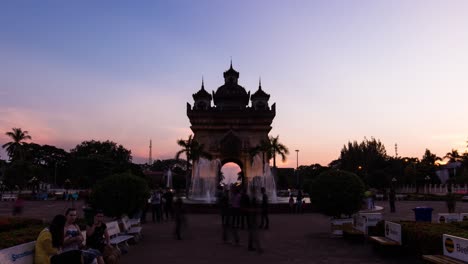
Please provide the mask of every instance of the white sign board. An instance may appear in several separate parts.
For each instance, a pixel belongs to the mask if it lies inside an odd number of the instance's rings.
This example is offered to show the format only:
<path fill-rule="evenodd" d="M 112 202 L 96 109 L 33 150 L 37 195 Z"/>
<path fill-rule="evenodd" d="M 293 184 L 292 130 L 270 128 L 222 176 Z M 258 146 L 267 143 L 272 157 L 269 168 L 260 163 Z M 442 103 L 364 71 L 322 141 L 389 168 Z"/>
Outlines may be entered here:
<path fill-rule="evenodd" d="M 399 224 L 387 221 L 385 221 L 385 237 L 394 241 L 397 241 L 401 246 L 402 241 L 401 240 L 401 225 Z"/>
<path fill-rule="evenodd" d="M 444 234 L 443 237 L 443 247 L 444 255 L 453 258 L 467 262 L 468 262 L 468 239 L 466 239 L 454 236 Z"/>
<path fill-rule="evenodd" d="M 348 218 L 344 219 L 331 219 L 331 231 L 333 235 L 339 235 L 339 236 L 343 235 L 343 229 L 347 226 L 348 226 L 352 227 L 353 223 L 353 219 L 351 218 Z"/>
<path fill-rule="evenodd" d="M 354 227 L 355 229 L 360 231 L 364 233 L 365 234 L 367 234 L 367 229 L 366 220 L 363 216 L 359 215 L 356 215 L 355 219 L 354 217 Z"/>
<path fill-rule="evenodd" d="M 382 220 L 383 218 L 382 213 L 359 213 L 359 215 L 365 218 L 366 224 L 368 226 L 376 226 L 378 222 Z"/>
<path fill-rule="evenodd" d="M 459 221 L 460 216 L 458 215 L 460 214 L 452 213 L 439 213 L 437 218 L 437 222 L 440 223 L 448 223 L 455 222 Z"/>
<path fill-rule="evenodd" d="M 32 264 L 34 259 L 34 257 L 35 241 L 27 243 L 23 244 L 22 244 L 12 247 L 0 250 L 0 263 L 3 264 Z"/>
<path fill-rule="evenodd" d="M 468 213 L 460 213 L 459 217 L 459 221 L 464 222 L 464 221 L 468 221 Z"/>

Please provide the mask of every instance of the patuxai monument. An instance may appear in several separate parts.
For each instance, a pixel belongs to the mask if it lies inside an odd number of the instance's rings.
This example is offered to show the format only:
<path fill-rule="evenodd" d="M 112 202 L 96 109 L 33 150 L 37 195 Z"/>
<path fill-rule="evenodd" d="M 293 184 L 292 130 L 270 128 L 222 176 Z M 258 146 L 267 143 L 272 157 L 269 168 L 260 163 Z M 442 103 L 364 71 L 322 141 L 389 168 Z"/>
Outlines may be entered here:
<path fill-rule="evenodd" d="M 260 145 L 261 141 L 268 141 L 268 134 L 272 127 L 271 125 L 276 113 L 275 104 L 269 105 L 270 95 L 263 91 L 260 82 L 257 90 L 252 94 L 238 83 L 240 73 L 233 69 L 232 62 L 230 68 L 224 72 L 224 83 L 210 94 L 205 88 L 203 82 L 200 90 L 193 94 L 194 101 L 193 106 L 187 102 L 187 115 L 190 121 L 195 140 L 204 145 L 206 151 L 212 155 L 212 160 L 200 159 L 194 165 L 192 172 L 192 182 L 190 190 L 190 197 L 195 198 L 212 200 L 220 182 L 219 173 L 222 166 L 229 162 L 233 162 L 241 168 L 242 181 L 250 193 L 252 185 L 258 187 L 265 187 L 271 198 L 276 197 L 275 185 L 266 155 L 259 153 L 252 157 L 251 150 L 255 147 Z"/>

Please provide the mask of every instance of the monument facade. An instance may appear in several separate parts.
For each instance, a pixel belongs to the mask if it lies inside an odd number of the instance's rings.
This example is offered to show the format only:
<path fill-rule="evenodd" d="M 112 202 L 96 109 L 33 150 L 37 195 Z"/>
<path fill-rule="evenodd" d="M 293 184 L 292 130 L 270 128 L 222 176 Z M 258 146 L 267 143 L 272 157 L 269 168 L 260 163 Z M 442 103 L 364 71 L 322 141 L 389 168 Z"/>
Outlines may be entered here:
<path fill-rule="evenodd" d="M 214 158 L 210 161 L 200 161 L 194 165 L 192 176 L 192 190 L 197 183 L 197 177 L 201 178 L 205 185 L 207 181 L 216 187 L 219 183 L 217 176 L 221 167 L 228 162 L 232 162 L 238 165 L 241 169 L 244 184 L 249 183 L 257 176 L 264 176 L 268 163 L 265 155 L 258 154 L 254 157 L 250 156 L 252 148 L 259 146 L 262 140 L 269 141 L 268 134 L 271 129 L 271 125 L 276 113 L 275 104 L 270 107 L 269 102 L 270 95 L 263 91 L 260 81 L 258 88 L 252 95 L 238 83 L 240 73 L 233 69 L 232 62 L 230 68 L 224 72 L 224 84 L 210 94 L 205 89 L 203 81 L 200 90 L 193 94 L 193 106 L 187 102 L 187 115 L 190 120 L 192 130 L 194 134 L 194 139 L 205 146 L 205 150 Z M 202 189 L 202 194 L 208 191 Z M 211 185 L 208 189 L 212 189 Z"/>

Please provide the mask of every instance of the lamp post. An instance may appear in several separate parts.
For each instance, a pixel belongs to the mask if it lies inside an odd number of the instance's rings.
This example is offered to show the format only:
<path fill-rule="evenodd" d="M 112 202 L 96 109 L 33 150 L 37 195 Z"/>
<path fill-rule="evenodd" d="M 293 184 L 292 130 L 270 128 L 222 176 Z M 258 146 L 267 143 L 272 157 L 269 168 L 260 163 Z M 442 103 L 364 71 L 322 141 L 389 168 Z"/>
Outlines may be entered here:
<path fill-rule="evenodd" d="M 426 191 L 426 194 L 429 194 L 429 183 L 431 179 L 429 175 L 426 175 L 424 179 L 426 184 L 426 189 L 425 187 Z"/>
<path fill-rule="evenodd" d="M 294 150 L 296 151 L 296 185 L 299 190 L 299 182 L 298 167 L 298 155 L 299 151 L 298 149 Z"/>
<path fill-rule="evenodd" d="M 397 180 L 394 176 L 391 180 L 392 184 L 392 188 L 394 188 L 395 189 L 397 181 Z"/>

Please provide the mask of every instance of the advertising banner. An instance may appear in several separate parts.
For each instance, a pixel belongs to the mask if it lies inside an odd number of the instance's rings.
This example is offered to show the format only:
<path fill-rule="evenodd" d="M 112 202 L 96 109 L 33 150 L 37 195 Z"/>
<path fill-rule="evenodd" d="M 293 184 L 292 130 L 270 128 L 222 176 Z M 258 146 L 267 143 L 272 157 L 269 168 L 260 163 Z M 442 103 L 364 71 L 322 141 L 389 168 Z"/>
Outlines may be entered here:
<path fill-rule="evenodd" d="M 394 241 L 397 241 L 401 246 L 402 241 L 401 240 L 401 225 L 399 224 L 387 221 L 385 221 L 385 237 Z"/>
<path fill-rule="evenodd" d="M 453 258 L 467 262 L 468 262 L 468 239 L 458 237 L 445 234 L 443 236 L 443 243 L 444 255 Z"/>
<path fill-rule="evenodd" d="M 0 263 L 3 264 L 29 264 L 33 263 L 34 257 L 34 255 L 35 241 L 27 243 L 23 244 L 22 244 L 12 247 L 0 250 Z"/>

